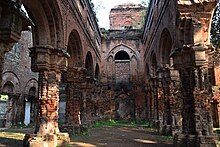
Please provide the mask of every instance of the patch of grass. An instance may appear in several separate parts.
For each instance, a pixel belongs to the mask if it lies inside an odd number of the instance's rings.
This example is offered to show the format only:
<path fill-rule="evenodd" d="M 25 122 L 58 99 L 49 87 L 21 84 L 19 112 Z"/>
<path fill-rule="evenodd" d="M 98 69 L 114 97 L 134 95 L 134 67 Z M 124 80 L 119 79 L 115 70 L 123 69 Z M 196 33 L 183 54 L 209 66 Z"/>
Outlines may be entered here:
<path fill-rule="evenodd" d="M 83 131 L 79 133 L 74 133 L 74 136 L 76 137 L 85 136 L 86 136 L 90 133 L 87 131 Z"/>
<path fill-rule="evenodd" d="M 29 124 L 30 125 L 20 124 L 14 125 L 10 128 L 12 129 L 16 129 L 29 128 L 34 128 L 35 124 L 33 123 Z"/>
<path fill-rule="evenodd" d="M 0 134 L 0 138 L 5 138 L 17 140 L 23 140 L 24 138 L 25 133 L 24 135 L 24 133 L 10 132 L 5 132 L 1 131 Z"/>
<path fill-rule="evenodd" d="M 156 140 L 160 140 L 169 141 L 173 141 L 174 137 L 173 136 L 165 135 L 159 135 L 155 137 Z"/>
<path fill-rule="evenodd" d="M 111 120 L 107 120 L 105 121 L 101 121 L 97 122 L 93 125 L 91 126 L 94 128 L 104 127 L 119 126 L 137 126 L 148 127 L 150 126 L 148 122 L 140 121 L 119 121 Z"/>

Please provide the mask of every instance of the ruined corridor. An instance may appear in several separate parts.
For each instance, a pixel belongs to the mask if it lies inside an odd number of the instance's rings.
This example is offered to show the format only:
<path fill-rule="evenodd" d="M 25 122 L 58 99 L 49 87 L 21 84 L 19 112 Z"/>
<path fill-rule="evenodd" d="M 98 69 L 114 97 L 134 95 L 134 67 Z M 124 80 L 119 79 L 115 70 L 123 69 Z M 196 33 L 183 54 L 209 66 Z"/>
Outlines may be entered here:
<path fill-rule="evenodd" d="M 117 5 L 110 10 L 109 17 L 110 22 L 109 29 L 99 28 L 93 3 L 89 0 L 0 0 L 0 84 L 1 88 L 0 111 L 0 128 L 12 128 L 16 126 L 34 126 L 34 132 L 24 132 L 23 145 L 32 147 L 39 146 L 51 147 L 60 146 L 69 146 L 71 136 L 77 133 L 80 134 L 98 122 L 110 120 L 128 122 L 144 122 L 156 129 L 158 134 L 173 136 L 172 145 L 178 147 L 213 147 L 217 145 L 218 135 L 213 127 L 219 128 L 219 117 L 220 113 L 218 87 L 220 83 L 219 76 L 219 58 L 215 56 L 220 52 L 210 42 L 210 34 L 212 19 L 218 0 L 151 0 L 148 5 L 128 3 Z"/>

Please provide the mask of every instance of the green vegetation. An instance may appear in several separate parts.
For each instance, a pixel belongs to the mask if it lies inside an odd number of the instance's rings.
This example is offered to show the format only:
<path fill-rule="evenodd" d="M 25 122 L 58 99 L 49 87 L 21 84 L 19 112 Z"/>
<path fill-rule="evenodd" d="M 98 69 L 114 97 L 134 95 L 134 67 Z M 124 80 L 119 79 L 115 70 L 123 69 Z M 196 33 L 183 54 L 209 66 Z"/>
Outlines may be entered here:
<path fill-rule="evenodd" d="M 157 140 L 162 140 L 167 141 L 171 141 L 175 138 L 173 136 L 167 135 L 159 135 L 154 138 Z"/>
<path fill-rule="evenodd" d="M 16 140 L 23 140 L 25 134 L 24 133 L 12 132 L 7 132 L 1 131 L 0 134 L 0 138 L 6 138 Z"/>
<path fill-rule="evenodd" d="M 217 48 L 220 48 L 220 26 L 219 28 L 220 24 L 220 2 L 218 2 L 217 8 L 216 8 L 212 19 L 211 34 L 211 41 L 213 45 Z"/>
<path fill-rule="evenodd" d="M 80 133 L 76 133 L 75 132 L 74 137 L 85 136 L 89 135 L 88 129 L 87 131 L 81 131 Z"/>
<path fill-rule="evenodd" d="M 10 128 L 12 129 L 16 129 L 29 128 L 34 128 L 35 127 L 35 123 L 31 123 L 31 124 L 26 125 L 24 124 L 20 124 L 14 125 Z"/>
<path fill-rule="evenodd" d="M 97 123 L 92 126 L 92 127 L 96 128 L 103 127 L 120 126 L 137 126 L 150 127 L 150 124 L 148 122 L 140 121 L 121 121 L 109 120 L 105 120 L 107 121 L 103 121 L 95 122 Z"/>

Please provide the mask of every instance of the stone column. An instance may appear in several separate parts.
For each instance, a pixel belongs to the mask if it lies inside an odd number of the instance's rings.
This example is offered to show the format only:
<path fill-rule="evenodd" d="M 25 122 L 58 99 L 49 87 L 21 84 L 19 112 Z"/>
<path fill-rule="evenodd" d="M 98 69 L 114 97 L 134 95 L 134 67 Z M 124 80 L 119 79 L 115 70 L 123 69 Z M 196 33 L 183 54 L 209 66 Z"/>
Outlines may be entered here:
<path fill-rule="evenodd" d="M 172 117 L 172 135 L 176 134 L 174 133 L 178 133 L 182 132 L 182 108 L 183 104 L 182 93 L 180 86 L 180 82 L 177 80 L 172 80 L 170 86 L 170 95 L 171 93 L 170 100 L 170 107 L 171 107 L 170 109 Z"/>
<path fill-rule="evenodd" d="M 205 89 L 203 77 L 204 72 L 200 69 L 205 67 L 199 66 L 194 67 L 191 63 L 191 65 L 189 64 L 190 62 L 189 61 L 187 66 L 187 64 L 184 65 L 182 69 L 180 69 L 180 74 L 183 104 L 182 111 L 182 130 L 181 134 L 176 134 L 175 137 L 174 142 L 175 146 L 185 146 L 189 147 L 194 146 L 205 146 L 210 147 L 215 146 L 215 142 L 214 140 L 215 136 L 213 136 L 212 128 L 212 124 L 209 107 L 210 109 L 210 105 L 209 98 L 210 100 L 210 95 L 206 89 Z M 181 55 L 186 57 L 186 54 Z M 188 53 L 191 53 L 192 49 L 191 51 Z"/>
<path fill-rule="evenodd" d="M 39 72 L 39 89 L 40 93 L 39 94 L 37 118 L 36 130 L 34 131 L 38 134 L 44 135 L 51 134 L 55 134 L 59 133 L 58 122 L 58 111 L 59 95 L 58 82 L 60 78 L 60 73 L 55 71 L 41 71 L 43 72 Z"/>
<path fill-rule="evenodd" d="M 66 106 L 66 123 L 64 126 L 67 131 L 72 134 L 74 133 L 78 133 L 81 131 L 82 123 L 82 109 L 83 109 L 81 105 L 83 100 L 82 99 L 83 95 L 82 88 L 82 83 L 85 79 L 85 69 L 83 68 L 78 67 L 74 67 L 72 68 L 68 68 L 67 72 L 64 73 L 64 82 L 66 82 L 68 86 L 67 85 L 66 93 L 67 97 Z"/>
<path fill-rule="evenodd" d="M 91 102 L 93 101 L 92 96 L 92 89 L 95 85 L 94 84 L 94 79 L 92 77 L 88 76 L 87 76 L 85 80 L 82 84 L 83 96 L 83 112 L 82 116 L 83 116 L 85 120 L 84 119 L 84 124 L 87 126 L 91 125 L 91 112 L 92 114 L 91 109 L 92 111 L 91 106 L 92 103 Z"/>
<path fill-rule="evenodd" d="M 60 80 L 60 72 L 66 70 L 66 58 L 64 55 L 65 51 L 61 49 L 57 49 L 50 46 L 38 46 L 30 49 L 31 50 L 30 54 L 32 62 L 31 61 L 32 66 L 31 67 L 33 71 L 39 71 L 39 95 L 37 103 L 38 103 L 37 118 L 36 123 L 35 134 L 26 134 L 24 140 L 24 146 L 39 146 L 39 144 L 42 146 L 66 146 L 69 142 L 69 138 L 68 134 L 64 133 L 60 133 L 58 126 L 59 91 L 58 83 Z"/>
<path fill-rule="evenodd" d="M 163 127 L 162 129 L 162 133 L 165 134 L 171 134 L 172 122 L 171 109 L 170 100 L 171 96 L 170 89 L 170 81 L 166 81 L 166 78 L 163 82 L 163 106 L 164 104 L 163 111 L 163 124 L 161 124 L 161 127 Z"/>

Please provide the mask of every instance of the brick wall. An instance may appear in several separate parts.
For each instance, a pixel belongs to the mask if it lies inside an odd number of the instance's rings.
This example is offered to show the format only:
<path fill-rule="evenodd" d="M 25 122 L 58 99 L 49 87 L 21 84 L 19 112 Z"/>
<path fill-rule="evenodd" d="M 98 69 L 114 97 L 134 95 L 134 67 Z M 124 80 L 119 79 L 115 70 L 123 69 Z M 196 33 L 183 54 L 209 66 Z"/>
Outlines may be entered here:
<path fill-rule="evenodd" d="M 220 85 L 220 66 L 216 66 L 218 67 L 215 67 L 215 81 L 216 83 L 214 84 L 219 85 Z"/>
<path fill-rule="evenodd" d="M 123 5 L 119 5 L 114 8 L 111 9 L 110 16 L 110 29 L 118 29 L 131 28 L 140 29 L 142 26 L 143 25 L 141 20 L 144 15 L 144 8 L 143 6 L 139 4 L 140 5 L 134 4 L 121 4 Z"/>
<path fill-rule="evenodd" d="M 116 83 L 125 82 L 127 82 L 125 83 L 129 82 L 130 76 L 130 63 L 129 61 L 127 62 L 118 62 L 115 64 L 116 72 Z"/>

